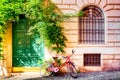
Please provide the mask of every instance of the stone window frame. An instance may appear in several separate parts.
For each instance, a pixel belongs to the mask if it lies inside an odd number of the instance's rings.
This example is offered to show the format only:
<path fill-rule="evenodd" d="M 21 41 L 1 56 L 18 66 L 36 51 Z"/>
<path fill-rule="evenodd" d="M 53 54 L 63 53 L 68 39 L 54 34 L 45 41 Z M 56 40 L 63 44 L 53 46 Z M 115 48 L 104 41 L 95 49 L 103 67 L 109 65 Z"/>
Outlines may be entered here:
<path fill-rule="evenodd" d="M 83 56 L 84 61 L 83 59 L 83 65 L 86 66 L 101 66 L 101 53 L 84 53 Z"/>
<path fill-rule="evenodd" d="M 78 33 L 79 35 L 78 40 L 79 38 L 78 42 L 82 44 L 104 44 L 105 42 L 105 18 L 102 10 L 98 7 L 93 5 L 88 5 L 90 6 L 87 6 L 81 10 L 82 12 L 83 10 L 84 14 L 82 17 L 79 17 L 79 26 L 78 30 L 79 28 L 79 33 Z"/>

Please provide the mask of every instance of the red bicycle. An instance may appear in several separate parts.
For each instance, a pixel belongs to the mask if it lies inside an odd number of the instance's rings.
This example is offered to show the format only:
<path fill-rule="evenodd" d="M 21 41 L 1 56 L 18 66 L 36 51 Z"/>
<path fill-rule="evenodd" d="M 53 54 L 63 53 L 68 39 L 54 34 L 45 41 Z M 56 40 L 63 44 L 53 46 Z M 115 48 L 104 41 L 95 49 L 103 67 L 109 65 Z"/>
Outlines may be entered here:
<path fill-rule="evenodd" d="M 70 75 L 74 78 L 77 78 L 78 76 L 77 70 L 74 63 L 72 62 L 70 58 L 74 53 L 73 49 L 72 51 L 72 55 L 64 57 L 62 58 L 65 59 L 65 62 L 61 63 L 63 64 L 58 65 L 58 61 L 57 63 L 58 57 L 53 57 L 54 61 L 53 63 L 49 62 L 44 62 L 46 63 L 42 65 L 41 68 L 41 74 L 44 76 L 48 76 L 52 74 L 52 73 L 56 74 L 57 72 L 61 71 L 61 70 L 64 66 L 67 67 L 67 72 L 71 74 Z M 44 68 L 44 69 L 43 70 L 43 68 Z"/>

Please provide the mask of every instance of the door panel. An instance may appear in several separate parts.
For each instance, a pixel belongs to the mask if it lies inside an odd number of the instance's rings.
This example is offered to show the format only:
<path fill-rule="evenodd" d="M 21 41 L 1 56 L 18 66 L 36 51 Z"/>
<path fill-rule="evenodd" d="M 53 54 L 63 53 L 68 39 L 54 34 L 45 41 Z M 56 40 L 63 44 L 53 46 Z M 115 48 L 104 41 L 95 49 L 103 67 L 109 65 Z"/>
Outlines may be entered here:
<path fill-rule="evenodd" d="M 33 35 L 27 35 L 27 31 L 29 27 L 28 22 L 26 19 L 22 19 L 21 21 L 13 24 L 13 67 L 36 67 L 40 66 L 40 63 L 39 63 L 44 57 L 44 45 L 38 33 L 36 33 Z"/>

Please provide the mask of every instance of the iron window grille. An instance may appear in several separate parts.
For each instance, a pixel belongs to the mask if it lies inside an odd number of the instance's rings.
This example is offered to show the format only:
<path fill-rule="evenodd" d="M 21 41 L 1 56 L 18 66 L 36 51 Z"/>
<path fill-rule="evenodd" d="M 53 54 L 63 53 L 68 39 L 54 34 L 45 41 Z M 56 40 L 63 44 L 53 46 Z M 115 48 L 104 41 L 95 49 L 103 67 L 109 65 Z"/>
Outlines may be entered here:
<path fill-rule="evenodd" d="M 84 54 L 84 66 L 100 66 L 101 64 L 101 54 Z"/>
<path fill-rule="evenodd" d="M 101 44 L 105 42 L 105 33 L 104 20 L 104 16 L 102 12 L 98 7 L 92 5 L 90 6 L 89 6 L 85 8 L 82 10 L 84 13 L 85 14 L 81 17 L 79 17 L 79 42 L 82 43 L 87 43 L 85 44 L 94 43 Z"/>

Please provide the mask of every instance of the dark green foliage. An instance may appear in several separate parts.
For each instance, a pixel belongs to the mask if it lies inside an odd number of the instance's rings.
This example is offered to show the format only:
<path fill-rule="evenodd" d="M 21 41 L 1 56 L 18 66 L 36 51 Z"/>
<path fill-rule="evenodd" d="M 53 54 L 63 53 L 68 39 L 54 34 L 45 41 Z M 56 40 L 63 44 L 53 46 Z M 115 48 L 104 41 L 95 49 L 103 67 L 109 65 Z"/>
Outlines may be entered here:
<path fill-rule="evenodd" d="M 77 15 L 79 17 L 85 16 L 84 15 L 84 11 L 80 11 Z"/>
<path fill-rule="evenodd" d="M 0 44 L 2 41 L 2 37 L 0 37 Z"/>

